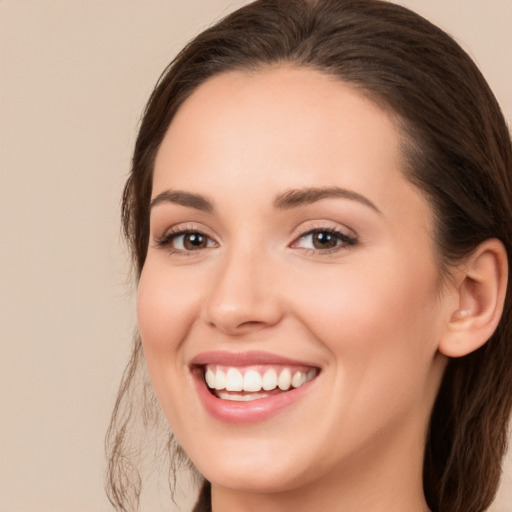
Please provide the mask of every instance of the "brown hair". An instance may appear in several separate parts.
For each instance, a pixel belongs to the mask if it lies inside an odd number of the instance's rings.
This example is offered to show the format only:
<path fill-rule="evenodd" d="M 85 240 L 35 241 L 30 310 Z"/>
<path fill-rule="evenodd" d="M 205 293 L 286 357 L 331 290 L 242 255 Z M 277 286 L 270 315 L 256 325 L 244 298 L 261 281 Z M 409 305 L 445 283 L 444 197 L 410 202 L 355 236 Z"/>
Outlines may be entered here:
<path fill-rule="evenodd" d="M 475 64 L 451 37 L 418 15 L 401 6 L 378 0 L 258 0 L 232 13 L 189 43 L 163 73 L 146 106 L 135 148 L 132 169 L 124 190 L 122 214 L 124 232 L 131 249 L 138 278 L 143 267 L 148 244 L 149 208 L 154 157 L 177 109 L 194 90 L 211 76 L 231 70 L 254 70 L 283 62 L 316 69 L 351 84 L 398 118 L 406 139 L 406 176 L 429 197 L 436 217 L 435 236 L 442 271 L 469 253 L 480 243 L 494 236 L 502 241 L 512 262 L 512 152 L 510 135 L 496 100 Z M 467 356 L 450 360 L 432 413 L 424 460 L 424 493 L 433 512 L 482 512 L 491 504 L 499 483 L 502 459 L 506 446 L 508 421 L 512 405 L 512 296 L 509 282 L 502 320 L 492 338 L 480 349 Z M 135 421 L 134 394 L 148 391 L 136 377 L 144 371 L 140 338 L 136 336 L 131 360 L 124 375 L 107 438 L 110 461 L 108 476 L 109 496 L 117 510 L 126 511 L 130 500 L 136 504 L 141 483 L 137 472 L 128 460 L 128 433 Z M 209 485 L 204 483 L 196 512 L 209 510 Z M 152 397 L 145 400 L 145 412 L 156 406 Z M 152 413 L 147 413 L 143 422 L 148 425 Z"/>

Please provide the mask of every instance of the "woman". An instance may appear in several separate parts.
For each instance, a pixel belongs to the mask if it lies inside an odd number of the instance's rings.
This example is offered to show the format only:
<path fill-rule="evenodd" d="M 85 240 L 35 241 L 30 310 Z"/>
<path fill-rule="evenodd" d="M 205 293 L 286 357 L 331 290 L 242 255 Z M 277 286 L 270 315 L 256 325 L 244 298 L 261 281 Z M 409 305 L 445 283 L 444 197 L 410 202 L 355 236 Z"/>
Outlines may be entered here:
<path fill-rule="evenodd" d="M 512 316 L 508 266 L 512 250 L 512 152 L 509 134 L 495 98 L 472 61 L 448 35 L 405 8 L 376 0 L 276 0 L 250 3 L 195 38 L 169 66 L 147 103 L 123 200 L 123 223 L 137 269 L 139 330 L 109 430 L 111 500 L 118 510 L 130 510 L 140 491 L 136 469 L 126 461 L 134 421 L 133 396 L 141 390 L 145 418 L 151 418 L 156 404 L 144 374 L 144 355 L 154 391 L 175 437 L 168 440 L 173 462 L 186 456 L 204 481 L 195 511 L 294 510 L 478 512 L 490 505 L 498 485 L 511 405 L 512 357 Z"/>

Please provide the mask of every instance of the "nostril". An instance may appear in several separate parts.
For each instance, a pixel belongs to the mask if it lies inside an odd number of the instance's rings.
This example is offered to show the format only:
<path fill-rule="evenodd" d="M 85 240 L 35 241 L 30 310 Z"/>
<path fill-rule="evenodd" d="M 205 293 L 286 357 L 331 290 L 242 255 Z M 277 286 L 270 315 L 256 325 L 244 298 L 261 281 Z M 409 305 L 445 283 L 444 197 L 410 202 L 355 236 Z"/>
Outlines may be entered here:
<path fill-rule="evenodd" d="M 219 314 L 213 318 L 211 315 L 207 322 L 209 326 L 218 329 L 229 336 L 235 336 L 244 334 L 252 331 L 256 331 L 275 325 L 279 320 L 280 316 L 268 317 L 264 318 L 261 314 L 261 320 L 246 320 L 242 317 L 250 315 L 236 315 L 232 313 L 228 313 L 226 314 Z"/>
<path fill-rule="evenodd" d="M 259 321 L 247 321 L 240 324 L 239 327 L 253 327 L 264 326 L 265 324 L 265 322 Z"/>
<path fill-rule="evenodd" d="M 282 304 L 274 283 L 273 276 L 266 272 L 260 271 L 249 262 L 243 254 L 236 258 L 234 254 L 225 260 L 223 269 L 219 269 L 211 288 L 207 292 L 202 306 L 203 320 L 210 326 L 214 326 L 221 331 L 231 336 L 274 325 L 282 318 Z"/>

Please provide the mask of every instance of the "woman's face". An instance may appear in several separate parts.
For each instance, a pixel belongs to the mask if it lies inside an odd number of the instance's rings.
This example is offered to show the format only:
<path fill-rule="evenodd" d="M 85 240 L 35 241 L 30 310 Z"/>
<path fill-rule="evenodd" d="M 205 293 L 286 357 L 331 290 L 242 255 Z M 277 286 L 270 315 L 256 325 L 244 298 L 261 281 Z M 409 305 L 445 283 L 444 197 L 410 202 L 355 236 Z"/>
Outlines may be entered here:
<path fill-rule="evenodd" d="M 446 316 L 433 247 L 431 210 L 423 195 L 404 178 L 401 139 L 388 114 L 346 84 L 313 70 L 284 67 L 253 73 L 231 72 L 212 79 L 198 88 L 177 112 L 158 152 L 155 165 L 148 253 L 139 283 L 138 318 L 150 377 L 174 434 L 200 472 L 215 485 L 229 489 L 269 491 L 288 490 L 338 478 L 354 479 L 363 474 L 420 474 L 426 425 L 444 366 L 436 347 Z"/>

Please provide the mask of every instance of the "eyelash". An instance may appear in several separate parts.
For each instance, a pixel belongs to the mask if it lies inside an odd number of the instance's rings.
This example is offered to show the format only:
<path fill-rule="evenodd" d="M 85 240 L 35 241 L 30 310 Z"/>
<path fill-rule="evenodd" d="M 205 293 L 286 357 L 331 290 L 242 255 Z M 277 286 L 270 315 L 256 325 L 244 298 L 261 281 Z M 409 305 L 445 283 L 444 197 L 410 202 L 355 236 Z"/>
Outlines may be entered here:
<path fill-rule="evenodd" d="M 333 235 L 337 238 L 337 242 L 335 246 L 331 248 L 321 249 L 313 249 L 305 248 L 306 255 L 321 255 L 325 256 L 334 254 L 340 251 L 357 245 L 358 241 L 357 236 L 350 235 L 343 231 L 332 227 L 320 227 L 308 228 L 306 229 L 299 234 L 291 246 L 294 247 L 301 240 L 305 239 L 306 237 L 321 233 L 326 234 Z"/>
<path fill-rule="evenodd" d="M 190 256 L 197 251 L 177 249 L 171 245 L 175 239 L 181 236 L 194 234 L 202 236 L 209 240 L 213 240 L 213 238 L 205 232 L 193 227 L 181 226 L 182 227 L 173 228 L 160 237 L 155 240 L 157 247 L 166 248 L 171 255 L 177 254 L 176 255 Z"/>
<path fill-rule="evenodd" d="M 337 237 L 337 243 L 334 247 L 327 249 L 315 249 L 303 248 L 307 255 L 328 255 L 336 253 L 344 249 L 357 245 L 358 241 L 357 237 L 348 234 L 338 229 L 330 227 L 316 227 L 314 228 L 309 228 L 300 233 L 291 245 L 292 248 L 301 240 L 307 237 L 315 234 L 324 233 Z M 172 242 L 178 237 L 186 235 L 199 235 L 204 237 L 210 241 L 217 243 L 212 237 L 205 232 L 193 227 L 178 227 L 167 232 L 162 236 L 155 240 L 156 247 L 166 248 L 171 255 L 190 256 L 202 249 L 196 250 L 183 250 L 172 247 Z"/>

